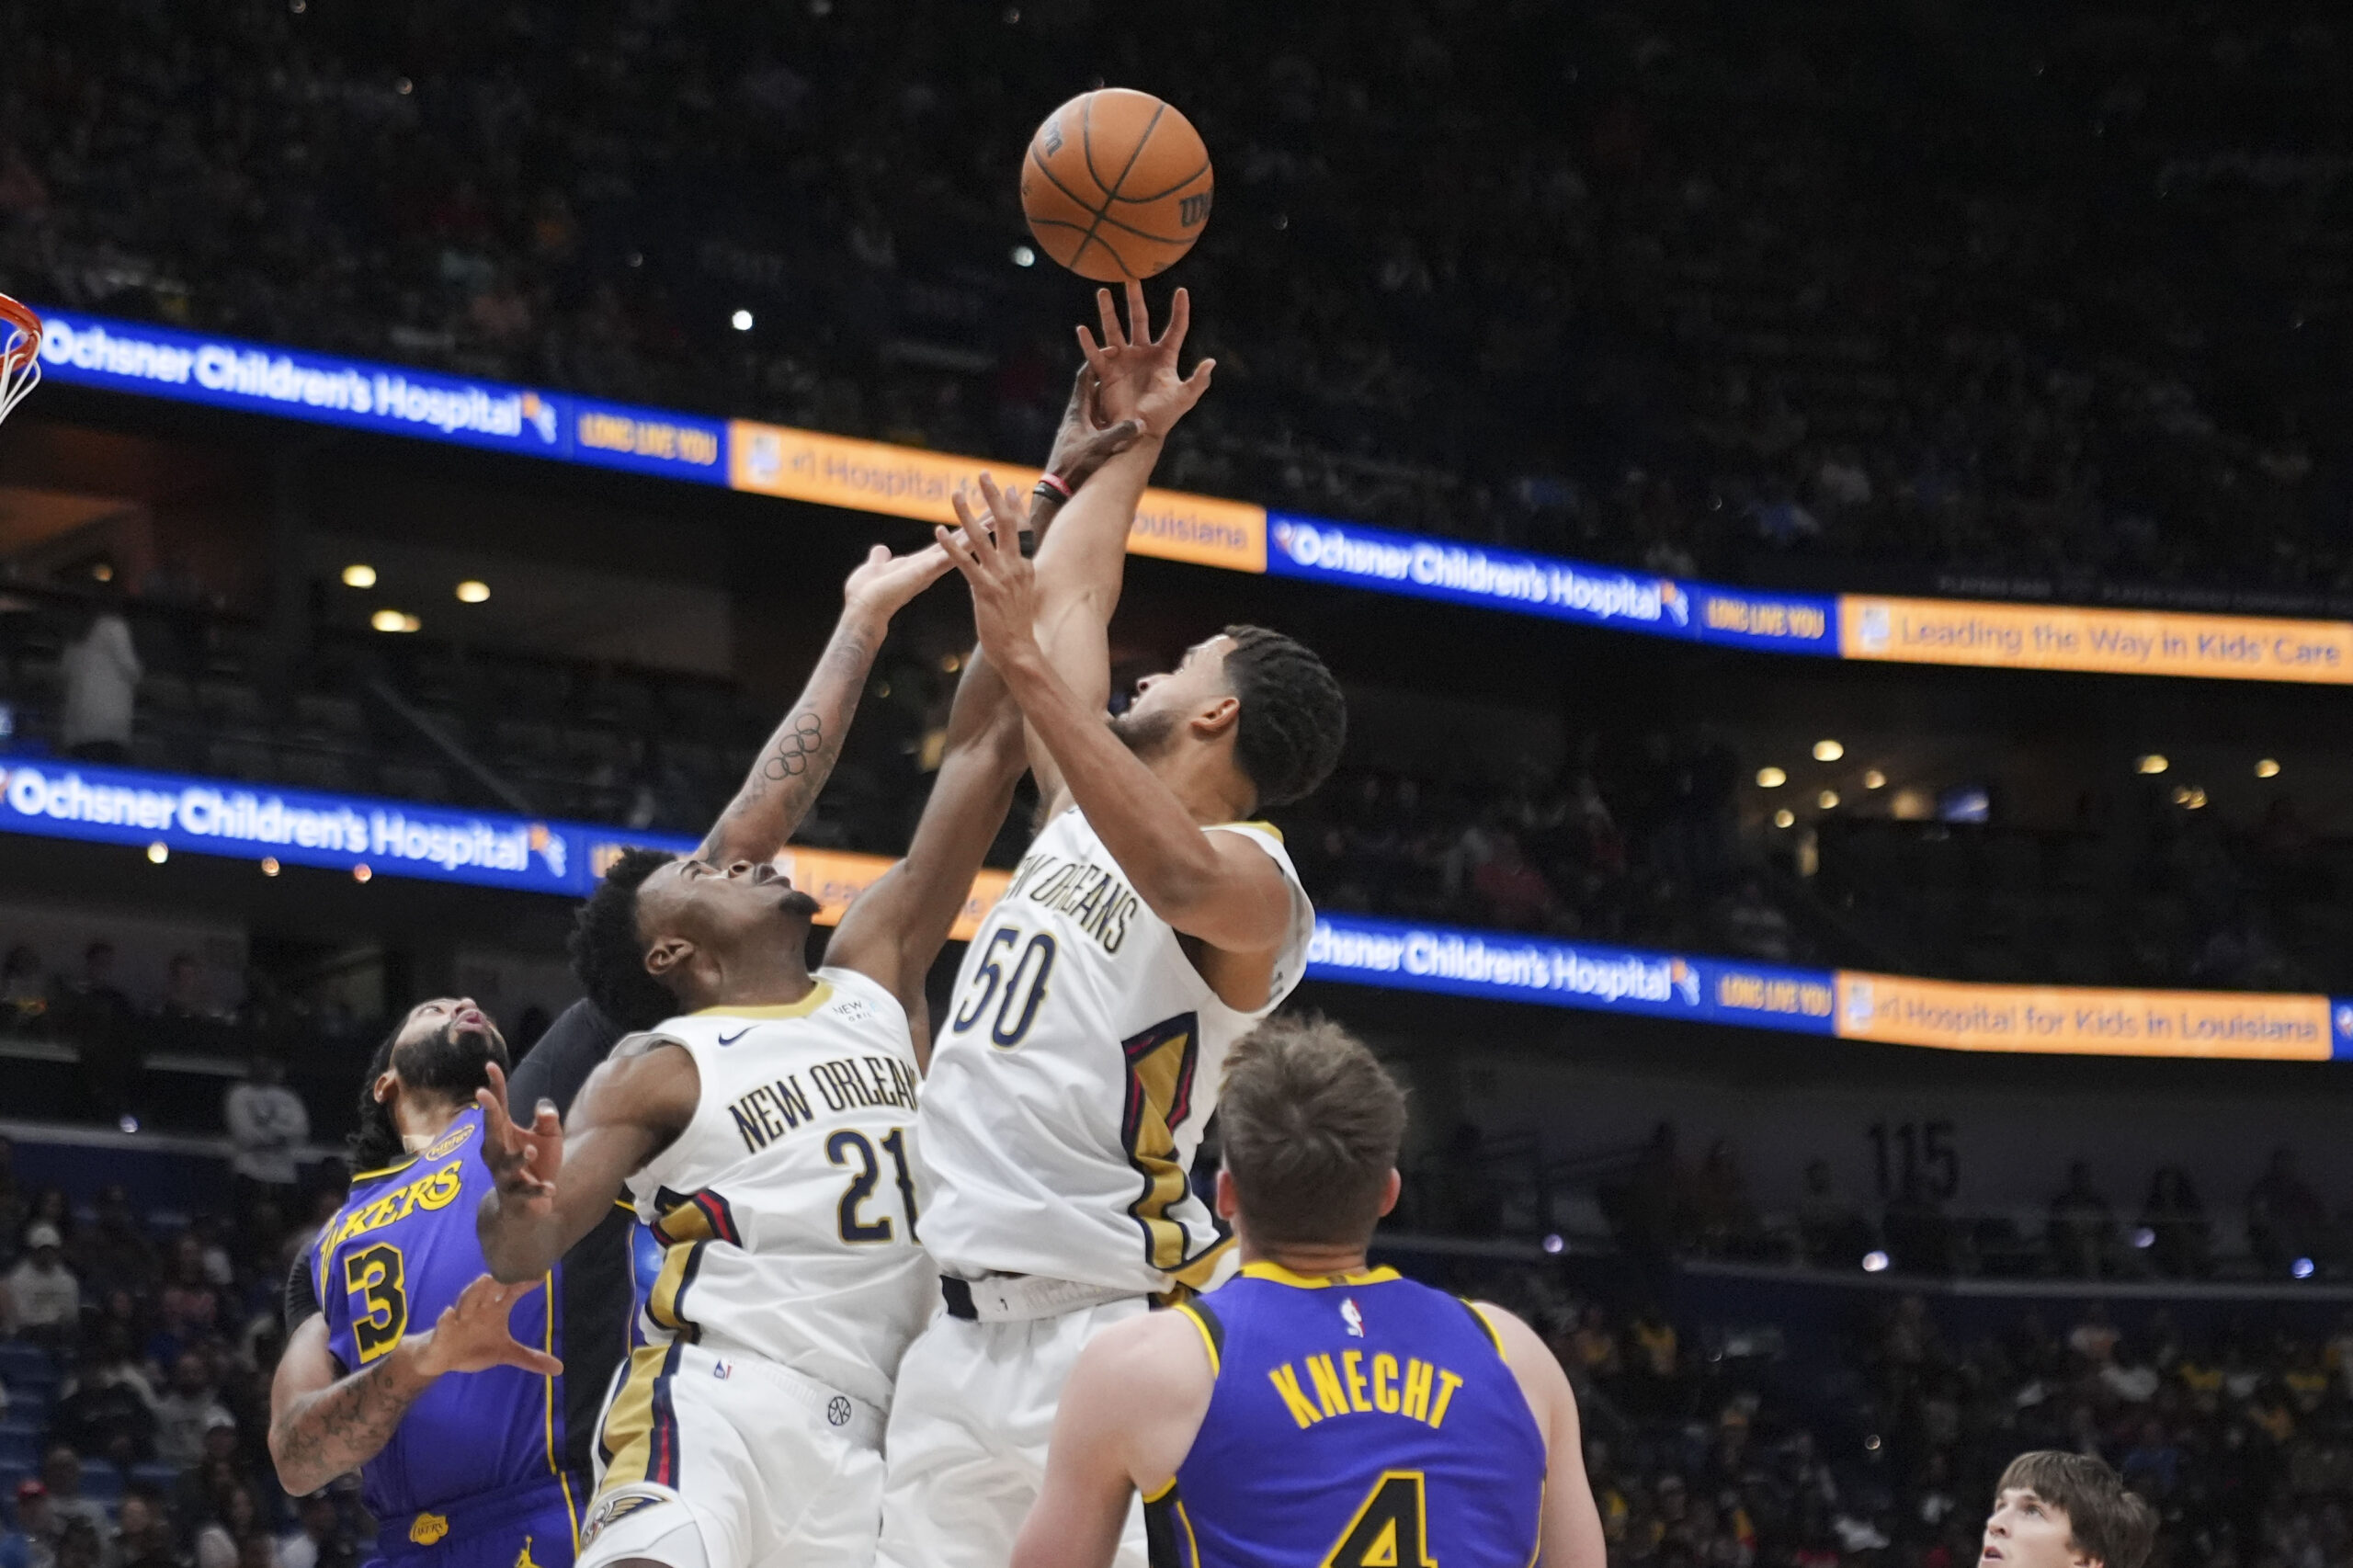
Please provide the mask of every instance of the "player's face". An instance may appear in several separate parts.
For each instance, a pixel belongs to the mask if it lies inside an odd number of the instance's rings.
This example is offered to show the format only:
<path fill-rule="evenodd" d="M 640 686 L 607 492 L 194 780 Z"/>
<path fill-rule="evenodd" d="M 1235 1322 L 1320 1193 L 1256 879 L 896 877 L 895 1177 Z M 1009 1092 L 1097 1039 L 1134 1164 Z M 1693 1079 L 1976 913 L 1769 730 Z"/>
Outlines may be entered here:
<path fill-rule="evenodd" d="M 392 1055 L 392 1070 L 410 1087 L 469 1091 L 488 1082 L 483 1064 L 495 1061 L 503 1069 L 510 1063 L 506 1046 L 494 1022 L 469 997 L 437 998 L 414 1007 L 405 1019 Z"/>
<path fill-rule="evenodd" d="M 640 888 L 638 922 L 651 941 L 669 935 L 722 946 L 746 935 L 771 936 L 779 918 L 805 923 L 819 911 L 818 901 L 798 889 L 772 863 L 740 860 L 722 866 L 709 860 L 688 858 L 672 862 L 656 869 Z"/>
<path fill-rule="evenodd" d="M 2014 1488 L 2002 1492 L 1985 1525 L 1981 1550 L 1981 1564 L 2001 1563 L 2006 1568 L 2078 1568 L 2090 1561 L 2074 1547 L 2071 1523 L 2065 1511 L 2042 1499 L 2030 1489 Z"/>
<path fill-rule="evenodd" d="M 1224 661 L 1235 644 L 1233 638 L 1221 634 L 1191 646 L 1172 671 L 1141 678 L 1127 710 L 1113 720 L 1113 731 L 1131 749 L 1143 755 L 1152 752 L 1188 719 L 1231 696 L 1224 674 Z"/>

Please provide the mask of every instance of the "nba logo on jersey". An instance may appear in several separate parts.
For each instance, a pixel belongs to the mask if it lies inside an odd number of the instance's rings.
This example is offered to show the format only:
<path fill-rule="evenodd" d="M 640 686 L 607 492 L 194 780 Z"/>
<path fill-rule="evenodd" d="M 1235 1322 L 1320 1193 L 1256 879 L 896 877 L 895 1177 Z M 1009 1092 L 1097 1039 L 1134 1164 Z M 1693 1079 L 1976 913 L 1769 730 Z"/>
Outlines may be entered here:
<path fill-rule="evenodd" d="M 1360 1338 L 1365 1337 L 1362 1315 L 1353 1297 L 1342 1300 L 1339 1311 L 1350 1336 Z"/>

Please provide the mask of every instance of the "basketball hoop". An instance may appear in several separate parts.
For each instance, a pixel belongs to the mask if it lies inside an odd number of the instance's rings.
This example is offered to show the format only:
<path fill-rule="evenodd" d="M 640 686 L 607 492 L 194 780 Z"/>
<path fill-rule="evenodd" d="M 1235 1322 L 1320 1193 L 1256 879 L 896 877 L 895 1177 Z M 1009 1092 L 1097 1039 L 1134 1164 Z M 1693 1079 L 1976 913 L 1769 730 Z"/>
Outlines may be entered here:
<path fill-rule="evenodd" d="M 0 330 L 6 333 L 0 339 L 0 420 L 4 418 L 40 382 L 41 371 L 40 352 L 44 330 L 40 318 L 30 309 L 5 294 L 0 294 Z"/>

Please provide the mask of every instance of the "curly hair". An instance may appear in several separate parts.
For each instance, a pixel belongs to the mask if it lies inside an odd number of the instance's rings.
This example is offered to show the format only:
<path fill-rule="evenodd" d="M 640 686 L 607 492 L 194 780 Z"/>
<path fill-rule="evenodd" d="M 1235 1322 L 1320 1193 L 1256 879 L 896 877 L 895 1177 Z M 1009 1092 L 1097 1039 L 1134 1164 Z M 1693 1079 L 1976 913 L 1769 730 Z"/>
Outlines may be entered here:
<path fill-rule="evenodd" d="M 1235 624 L 1223 630 L 1235 644 L 1224 661 L 1225 680 L 1241 704 L 1234 754 L 1256 792 L 1258 810 L 1284 805 L 1307 796 L 1325 779 L 1337 763 L 1347 733 L 1347 705 L 1341 687 L 1319 656 L 1291 638 L 1265 628 Z"/>
<path fill-rule="evenodd" d="M 679 1012 L 676 995 L 645 969 L 647 944 L 638 924 L 638 892 L 654 871 L 678 858 L 671 853 L 632 847 L 622 850 L 608 869 L 596 891 L 578 909 L 568 948 L 571 969 L 596 1007 L 618 1027 L 630 1031 L 647 1029 Z"/>
<path fill-rule="evenodd" d="M 404 1013 L 378 1047 L 359 1085 L 357 1129 L 348 1141 L 345 1156 L 349 1170 L 356 1174 L 379 1170 L 398 1162 L 405 1151 L 390 1107 L 375 1098 L 373 1091 L 377 1079 L 390 1068 L 392 1053 L 408 1019 Z"/>

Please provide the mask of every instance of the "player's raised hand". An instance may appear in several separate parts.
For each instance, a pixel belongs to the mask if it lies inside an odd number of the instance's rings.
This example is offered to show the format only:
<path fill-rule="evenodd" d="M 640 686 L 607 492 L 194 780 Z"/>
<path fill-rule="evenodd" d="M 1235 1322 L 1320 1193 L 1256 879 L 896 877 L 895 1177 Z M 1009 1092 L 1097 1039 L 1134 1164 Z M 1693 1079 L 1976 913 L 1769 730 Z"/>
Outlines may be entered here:
<path fill-rule="evenodd" d="M 1073 492 L 1112 457 L 1131 448 L 1144 432 L 1141 421 L 1131 417 L 1113 423 L 1103 418 L 1100 407 L 1100 384 L 1092 367 L 1083 362 L 1075 376 L 1072 393 L 1045 466 L 1045 472 L 1060 479 Z"/>
<path fill-rule="evenodd" d="M 545 1214 L 552 1206 L 555 1181 L 562 1161 L 563 1136 L 561 1119 L 551 1103 L 542 1098 L 529 1127 L 517 1125 L 510 1117 L 506 1075 L 495 1062 L 487 1065 L 489 1085 L 477 1091 L 477 1103 L 483 1112 L 483 1156 L 505 1203 L 522 1205 L 535 1214 Z"/>
<path fill-rule="evenodd" d="M 563 1368 L 559 1358 L 514 1338 L 509 1323 L 512 1308 L 541 1281 L 534 1280 L 502 1285 L 486 1273 L 472 1281 L 424 1335 L 410 1335 L 418 1373 L 430 1377 L 443 1374 L 477 1372 L 497 1366 L 510 1366 L 539 1376 L 558 1376 Z"/>
<path fill-rule="evenodd" d="M 1098 290 L 1097 299 L 1103 336 L 1100 346 L 1083 324 L 1076 330 L 1080 348 L 1099 384 L 1099 414 L 1108 420 L 1136 418 L 1149 436 L 1163 437 L 1196 404 L 1210 384 L 1215 360 L 1201 359 L 1188 377 L 1177 374 L 1178 355 L 1189 327 L 1189 295 L 1182 287 L 1174 292 L 1167 324 L 1158 337 L 1153 337 L 1142 284 L 1131 279 L 1126 286 L 1129 323 L 1121 328 L 1109 290 Z"/>
<path fill-rule="evenodd" d="M 845 609 L 866 612 L 886 621 L 914 597 L 947 574 L 952 564 L 937 544 L 894 557 L 883 544 L 872 545 L 865 561 L 847 578 L 844 588 Z"/>
<path fill-rule="evenodd" d="M 983 650 L 1003 666 L 1037 653 L 1034 626 L 1036 611 L 1035 568 L 1020 551 L 1019 536 L 1027 517 L 1021 498 L 1005 494 L 985 472 L 978 484 L 989 517 L 984 522 L 961 491 L 951 497 L 961 525 L 961 529 L 935 528 L 936 539 L 968 581 L 972 592 L 976 626 Z"/>

